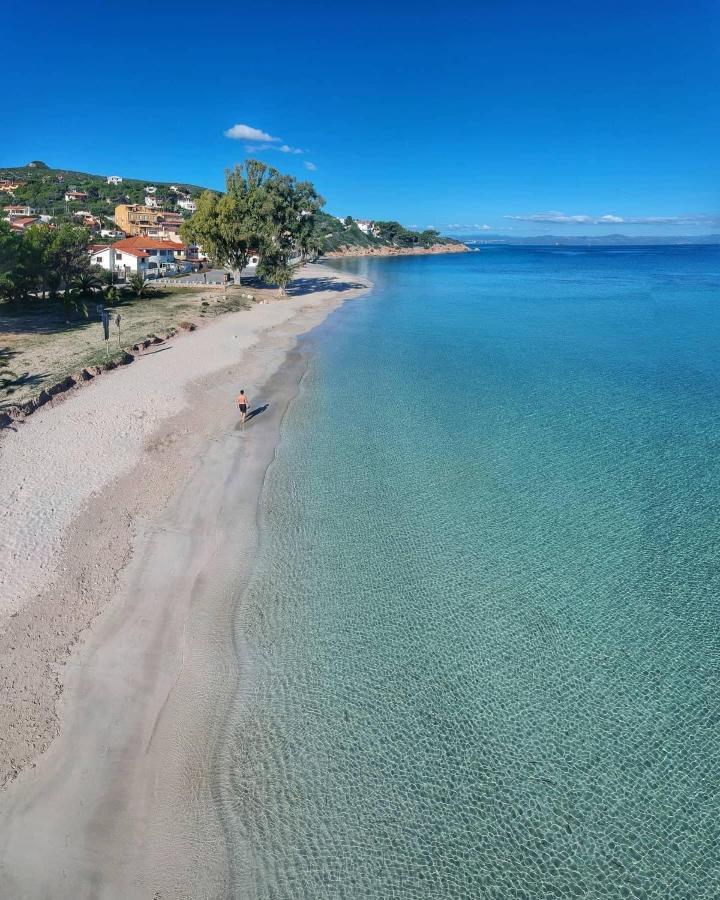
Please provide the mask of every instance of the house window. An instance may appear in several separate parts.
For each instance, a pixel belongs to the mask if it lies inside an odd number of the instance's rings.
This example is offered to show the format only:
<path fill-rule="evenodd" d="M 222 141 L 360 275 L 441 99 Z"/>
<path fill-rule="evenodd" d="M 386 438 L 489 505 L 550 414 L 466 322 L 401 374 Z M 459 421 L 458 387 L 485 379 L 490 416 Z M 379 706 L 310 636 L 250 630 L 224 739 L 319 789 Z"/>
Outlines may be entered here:
<path fill-rule="evenodd" d="M 118 252 L 116 252 L 116 259 L 122 259 L 122 253 Z"/>
<path fill-rule="evenodd" d="M 102 263 L 102 256 L 97 256 L 96 258 L 96 262 L 98 263 Z"/>

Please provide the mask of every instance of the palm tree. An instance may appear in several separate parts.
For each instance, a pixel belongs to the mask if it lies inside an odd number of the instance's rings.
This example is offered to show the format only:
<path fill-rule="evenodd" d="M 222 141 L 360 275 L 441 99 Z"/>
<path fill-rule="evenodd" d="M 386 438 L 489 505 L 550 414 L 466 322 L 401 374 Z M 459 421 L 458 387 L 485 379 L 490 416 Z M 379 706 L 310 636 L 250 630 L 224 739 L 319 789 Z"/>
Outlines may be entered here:
<path fill-rule="evenodd" d="M 128 284 L 136 297 L 141 298 L 147 297 L 149 292 L 149 281 L 142 273 L 139 272 L 132 274 L 128 280 Z"/>
<path fill-rule="evenodd" d="M 78 274 L 73 281 L 73 287 L 80 296 L 89 296 L 102 287 L 102 283 L 100 278 L 96 272 L 91 269 L 88 269 Z"/>

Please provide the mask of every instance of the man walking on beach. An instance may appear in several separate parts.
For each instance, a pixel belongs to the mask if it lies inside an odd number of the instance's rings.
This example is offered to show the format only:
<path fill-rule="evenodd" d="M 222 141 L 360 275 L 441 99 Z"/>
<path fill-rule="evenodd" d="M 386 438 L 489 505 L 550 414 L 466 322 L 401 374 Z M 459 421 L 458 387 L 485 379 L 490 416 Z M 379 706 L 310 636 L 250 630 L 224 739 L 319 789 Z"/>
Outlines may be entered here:
<path fill-rule="evenodd" d="M 240 393 L 237 399 L 238 408 L 239 408 L 241 416 L 241 424 L 245 423 L 247 412 L 249 405 L 249 399 L 245 394 L 244 389 L 241 389 Z"/>

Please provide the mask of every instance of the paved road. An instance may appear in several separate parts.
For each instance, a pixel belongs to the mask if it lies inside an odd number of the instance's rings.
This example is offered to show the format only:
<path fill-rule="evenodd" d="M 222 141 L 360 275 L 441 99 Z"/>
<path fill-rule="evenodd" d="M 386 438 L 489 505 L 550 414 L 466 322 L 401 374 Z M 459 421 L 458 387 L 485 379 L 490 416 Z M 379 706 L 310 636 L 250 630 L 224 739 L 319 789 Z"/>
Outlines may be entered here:
<path fill-rule="evenodd" d="M 203 273 L 193 273 L 172 279 L 172 283 L 193 284 L 205 284 L 222 283 L 228 270 L 226 269 L 216 268 Z M 242 277 L 247 280 L 255 275 L 255 268 L 247 268 L 242 271 Z"/>
<path fill-rule="evenodd" d="M 223 283 L 227 270 L 218 268 L 201 273 L 195 272 L 185 275 L 168 279 L 166 280 L 170 283 L 185 284 L 204 284 Z"/>

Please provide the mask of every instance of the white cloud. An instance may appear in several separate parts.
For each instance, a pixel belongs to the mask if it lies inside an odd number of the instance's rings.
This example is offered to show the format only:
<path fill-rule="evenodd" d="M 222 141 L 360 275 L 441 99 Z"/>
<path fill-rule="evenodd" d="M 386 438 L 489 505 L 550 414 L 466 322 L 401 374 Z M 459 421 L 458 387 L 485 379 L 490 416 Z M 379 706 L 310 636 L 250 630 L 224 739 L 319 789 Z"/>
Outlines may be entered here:
<path fill-rule="evenodd" d="M 576 214 L 570 215 L 556 211 L 522 215 L 508 215 L 503 218 L 524 222 L 559 225 L 571 224 L 594 225 L 614 225 L 618 224 L 631 225 L 717 225 L 720 221 L 720 217 L 706 214 L 671 216 L 620 216 L 612 214 L 595 215 L 585 214 Z"/>
<path fill-rule="evenodd" d="M 316 171 L 317 169 L 317 165 L 309 161 L 305 161 L 304 164 L 305 168 L 309 170 L 310 171 Z"/>
<path fill-rule="evenodd" d="M 236 124 L 225 131 L 224 135 L 229 138 L 239 140 L 270 142 L 278 142 L 282 139 L 273 136 L 261 130 L 245 124 Z"/>
<path fill-rule="evenodd" d="M 246 152 L 251 153 L 270 150 L 290 154 L 301 154 L 305 152 L 304 149 L 292 147 L 286 144 L 279 146 L 275 143 L 266 143 L 254 144 L 246 144 L 245 148 Z M 271 140 L 276 142 L 280 140 L 279 138 L 271 138 Z"/>
<path fill-rule="evenodd" d="M 493 230 L 491 226 L 487 224 L 473 223 L 475 224 L 461 223 L 449 223 L 449 224 L 442 226 L 443 230 L 450 230 L 459 233 L 468 233 L 472 234 L 481 231 L 489 231 Z"/>

